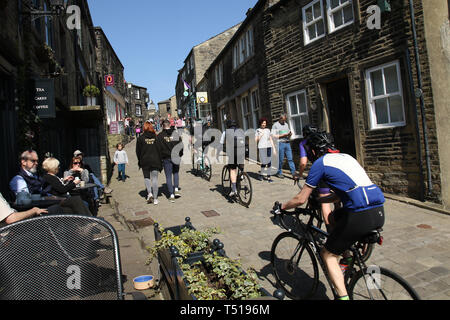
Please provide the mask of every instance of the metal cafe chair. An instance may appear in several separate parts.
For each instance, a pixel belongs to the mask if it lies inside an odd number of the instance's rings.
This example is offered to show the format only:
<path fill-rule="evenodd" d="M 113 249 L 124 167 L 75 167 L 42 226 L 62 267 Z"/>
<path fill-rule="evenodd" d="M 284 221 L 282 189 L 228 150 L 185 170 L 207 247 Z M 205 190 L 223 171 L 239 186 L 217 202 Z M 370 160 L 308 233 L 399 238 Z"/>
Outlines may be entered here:
<path fill-rule="evenodd" d="M 44 216 L 26 220 L 0 228 L 0 300 L 124 300 L 118 239 L 116 232 L 110 224 L 98 218 L 72 215 L 59 215 L 55 216 Z"/>

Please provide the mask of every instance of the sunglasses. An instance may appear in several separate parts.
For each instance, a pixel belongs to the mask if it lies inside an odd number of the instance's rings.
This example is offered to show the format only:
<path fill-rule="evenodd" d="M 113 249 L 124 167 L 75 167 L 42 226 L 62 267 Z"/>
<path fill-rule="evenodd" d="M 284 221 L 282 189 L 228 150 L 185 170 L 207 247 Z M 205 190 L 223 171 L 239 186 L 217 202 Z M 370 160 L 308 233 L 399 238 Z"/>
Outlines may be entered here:
<path fill-rule="evenodd" d="M 27 160 L 33 163 L 37 163 L 40 161 L 33 159 L 29 159 Z"/>
<path fill-rule="evenodd" d="M 76 165 L 77 164 L 81 164 L 81 162 L 75 162 L 72 164 Z"/>

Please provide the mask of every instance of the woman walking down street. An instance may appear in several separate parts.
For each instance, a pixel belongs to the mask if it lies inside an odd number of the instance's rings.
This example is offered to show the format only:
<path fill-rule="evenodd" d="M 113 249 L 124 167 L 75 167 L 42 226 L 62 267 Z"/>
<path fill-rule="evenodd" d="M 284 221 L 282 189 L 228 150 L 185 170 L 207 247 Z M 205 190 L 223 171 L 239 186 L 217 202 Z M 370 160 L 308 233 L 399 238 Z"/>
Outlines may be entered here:
<path fill-rule="evenodd" d="M 276 149 L 271 134 L 271 130 L 267 128 L 268 122 L 266 118 L 262 118 L 259 123 L 261 127 L 257 129 L 255 139 L 258 144 L 259 156 L 260 156 L 261 168 L 260 179 L 261 181 L 265 179 L 270 183 L 274 181 L 271 178 L 271 162 L 272 152 L 276 157 Z"/>
<path fill-rule="evenodd" d="M 158 203 L 158 173 L 162 171 L 161 147 L 157 140 L 157 136 L 154 128 L 152 124 L 147 121 L 144 125 L 143 134 L 137 139 L 136 152 L 139 168 L 142 168 L 146 188 L 148 193 L 147 202 L 149 203 L 153 202 L 156 206 Z"/>
<path fill-rule="evenodd" d="M 161 147 L 161 155 L 163 163 L 164 170 L 166 178 L 166 183 L 169 191 L 170 197 L 170 201 L 174 203 L 175 197 L 180 197 L 179 188 L 179 178 L 180 162 L 182 154 L 179 159 L 172 158 L 172 151 L 174 147 L 181 143 L 181 139 L 176 129 L 170 128 L 170 123 L 167 119 L 163 123 L 163 129 L 161 133 L 157 136 L 158 143 Z"/>

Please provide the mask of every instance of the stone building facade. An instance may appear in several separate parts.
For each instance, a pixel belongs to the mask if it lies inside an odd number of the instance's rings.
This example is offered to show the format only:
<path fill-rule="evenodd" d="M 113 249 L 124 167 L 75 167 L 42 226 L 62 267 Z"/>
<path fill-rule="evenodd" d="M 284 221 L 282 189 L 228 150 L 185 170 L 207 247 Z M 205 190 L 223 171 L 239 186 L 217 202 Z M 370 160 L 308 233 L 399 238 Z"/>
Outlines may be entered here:
<path fill-rule="evenodd" d="M 68 29 L 66 21 L 67 15 L 53 16 L 54 17 L 32 15 L 32 10 L 51 11 L 51 2 L 47 0 L 9 0 L 0 2 L 0 110 L 1 118 L 0 141 L 6 150 L 1 154 L 0 187 L 2 194 L 8 191 L 7 183 L 18 170 L 18 155 L 25 149 L 32 148 L 37 150 L 41 159 L 47 151 L 60 160 L 62 169 L 66 169 L 75 149 L 82 149 L 87 155 L 86 161 L 95 169 L 99 169 L 101 158 L 105 151 L 101 146 L 102 132 L 101 109 L 95 106 L 87 107 L 86 100 L 82 93 L 86 85 L 99 86 L 99 78 L 95 71 L 95 38 L 92 28 L 92 21 L 86 0 L 71 0 L 64 2 L 69 5 L 77 5 L 81 10 L 81 29 Z M 55 105 L 54 115 L 47 117 L 39 116 L 34 101 L 37 83 L 44 80 L 48 81 L 54 87 L 48 91 L 54 94 L 54 99 L 48 95 L 50 105 Z"/>
<path fill-rule="evenodd" d="M 257 2 L 256 6 L 247 12 L 247 16 L 233 36 L 214 61 L 210 65 L 205 74 L 208 81 L 208 92 L 215 126 L 224 131 L 227 118 L 236 120 L 242 129 L 258 128 L 260 117 L 266 117 L 270 122 L 271 118 L 271 111 L 268 99 L 266 73 L 266 49 L 264 44 L 265 24 L 265 12 L 274 2 L 263 0 Z"/>
<path fill-rule="evenodd" d="M 159 115 L 161 119 L 166 119 L 170 116 L 171 117 L 179 117 L 177 105 L 177 100 L 175 95 L 170 98 L 166 100 L 159 102 L 158 101 L 158 105 Z"/>
<path fill-rule="evenodd" d="M 354 155 L 367 171 L 374 182 L 380 185 L 385 192 L 407 195 L 414 198 L 442 202 L 441 162 L 439 149 L 436 120 L 442 114 L 448 118 L 448 108 L 443 107 L 448 96 L 440 101 L 440 114 L 436 107 L 430 68 L 429 48 L 433 48 L 433 42 L 427 43 L 422 0 L 413 0 L 419 56 L 415 54 L 414 38 L 409 0 L 390 1 L 391 9 L 381 13 L 381 28 L 369 29 L 370 21 L 374 14 L 369 7 L 376 3 L 368 0 L 339 1 L 315 0 L 282 0 L 268 10 L 263 23 L 266 28 L 264 40 L 266 49 L 268 93 L 273 120 L 286 111 L 294 134 L 293 147 L 298 150 L 298 143 L 302 135 L 302 126 L 310 122 L 333 133 L 338 147 L 344 152 Z M 422 82 L 423 100 L 415 97 Z M 449 129 L 441 129 L 441 143 L 445 133 Z M 433 69 L 436 73 L 443 66 L 435 65 Z M 431 20 L 435 11 L 429 6 Z M 447 13 L 439 20 L 445 24 Z M 420 61 L 420 74 L 416 65 Z M 424 147 L 426 142 L 428 147 L 428 154 Z M 448 78 L 448 71 L 442 75 Z"/>
<path fill-rule="evenodd" d="M 193 47 L 184 62 L 183 68 L 179 70 L 175 89 L 177 106 L 183 112 L 179 115 L 193 118 L 197 118 L 202 114 L 208 113 L 207 109 L 210 105 L 197 105 L 197 92 L 205 92 L 200 90 L 206 90 L 198 88 L 199 84 L 202 82 L 205 72 L 212 62 L 222 50 L 234 34 L 241 24 L 239 24 L 232 27 L 220 34 L 215 36 L 204 42 Z M 185 91 L 188 92 L 188 96 L 183 95 Z"/>
<path fill-rule="evenodd" d="M 130 83 L 126 83 L 126 98 L 125 98 L 127 106 L 126 108 L 127 116 L 133 119 L 134 123 L 143 123 L 150 118 L 149 105 L 149 95 L 146 88 Z"/>

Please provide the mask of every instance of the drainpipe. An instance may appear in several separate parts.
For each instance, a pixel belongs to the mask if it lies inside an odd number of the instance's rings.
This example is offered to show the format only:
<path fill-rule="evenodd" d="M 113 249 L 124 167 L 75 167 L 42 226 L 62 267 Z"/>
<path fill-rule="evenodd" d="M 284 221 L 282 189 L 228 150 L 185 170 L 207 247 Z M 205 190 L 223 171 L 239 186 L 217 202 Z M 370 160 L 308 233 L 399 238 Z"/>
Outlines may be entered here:
<path fill-rule="evenodd" d="M 428 139 L 426 120 L 424 104 L 424 100 L 422 86 L 423 88 L 422 80 L 420 62 L 419 50 L 417 40 L 416 26 L 415 19 L 415 13 L 413 5 L 413 0 L 409 0 L 410 10 L 411 14 L 412 28 L 414 42 L 415 56 L 416 65 L 418 82 L 418 87 L 416 91 L 416 96 L 420 95 L 420 104 L 422 123 L 423 136 L 424 140 L 426 161 L 427 176 L 428 182 L 428 186 L 427 195 L 430 196 L 432 192 L 431 166 L 430 163 L 430 155 Z M 420 138 L 419 143 L 420 145 Z M 422 159 L 419 160 L 422 161 Z"/>

